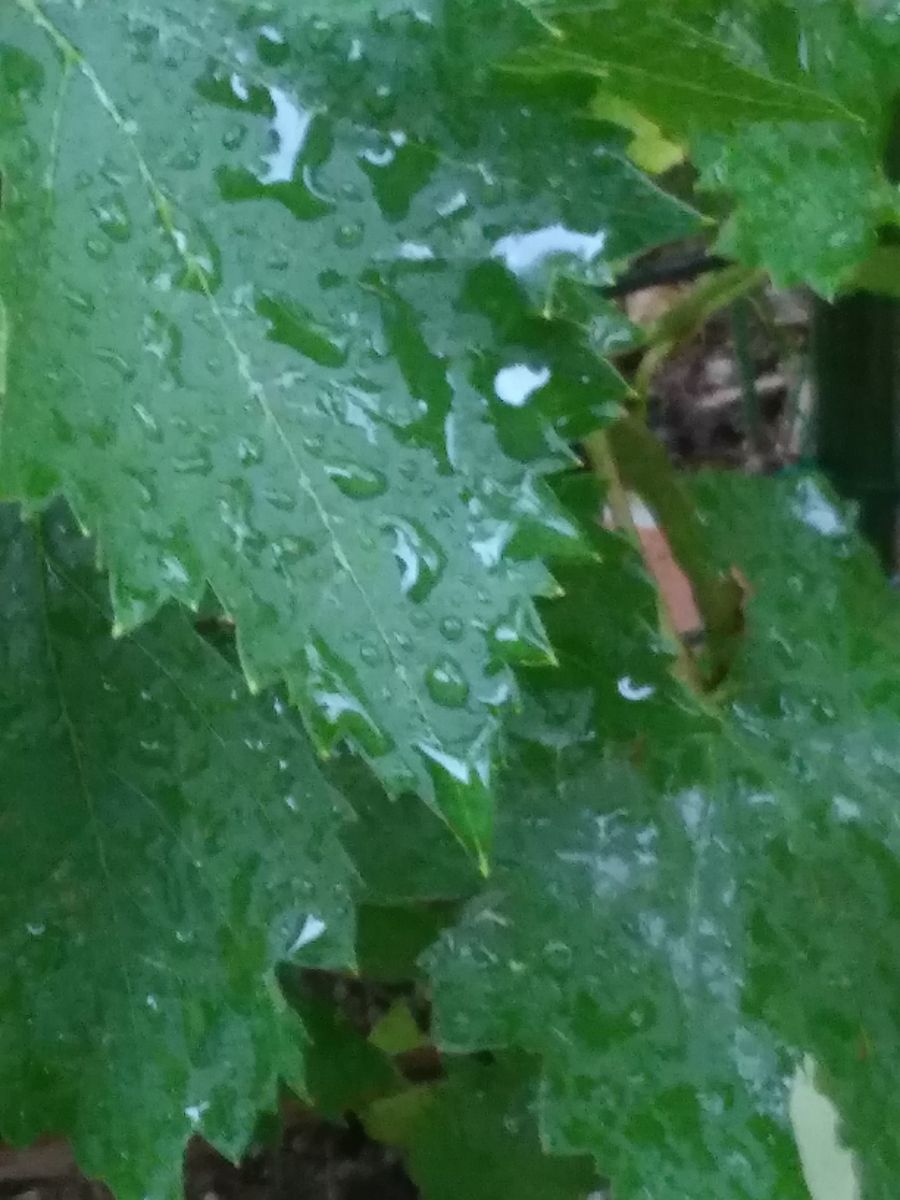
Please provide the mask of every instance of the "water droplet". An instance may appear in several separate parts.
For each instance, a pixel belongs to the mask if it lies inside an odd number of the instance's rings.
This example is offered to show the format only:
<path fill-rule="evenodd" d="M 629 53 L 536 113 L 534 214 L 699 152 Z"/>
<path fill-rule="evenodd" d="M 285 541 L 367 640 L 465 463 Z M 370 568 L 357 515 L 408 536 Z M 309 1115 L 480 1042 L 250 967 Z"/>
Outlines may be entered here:
<path fill-rule="evenodd" d="M 434 261 L 436 256 L 432 248 L 424 243 L 412 241 L 406 241 L 400 244 L 398 254 L 400 259 L 407 262 L 427 262 Z"/>
<path fill-rule="evenodd" d="M 241 462 L 245 466 L 258 464 L 264 459 L 264 448 L 262 443 L 259 439 L 248 437 L 244 437 L 240 439 L 238 446 L 238 455 Z"/>
<path fill-rule="evenodd" d="M 414 522 L 398 519 L 385 522 L 384 528 L 391 531 L 394 536 L 393 552 L 401 571 L 401 592 L 417 602 L 422 602 L 427 598 L 441 577 L 446 563 L 446 557 L 441 547 L 434 538 Z"/>
<path fill-rule="evenodd" d="M 490 630 L 490 639 L 493 652 L 504 661 L 524 665 L 538 665 L 555 664 L 556 658 L 534 607 L 529 601 L 514 601 L 506 616 Z"/>
<path fill-rule="evenodd" d="M 352 668 L 331 650 L 319 642 L 306 644 L 305 651 L 307 663 L 307 684 L 314 707 L 310 717 L 323 741 L 329 737 L 346 736 L 359 743 L 363 750 L 374 755 L 385 754 L 391 744 L 384 732 L 367 708 L 362 695 L 350 689 L 360 687 Z"/>
<path fill-rule="evenodd" d="M 370 499 L 383 495 L 387 489 L 387 478 L 382 472 L 353 463 L 343 463 L 326 466 L 326 473 L 344 495 L 354 499 Z"/>
<path fill-rule="evenodd" d="M 257 42 L 257 52 L 261 60 L 269 66 L 281 66 L 289 59 L 290 51 L 281 33 L 273 25 L 263 25 L 260 29 L 260 36 Z"/>
<path fill-rule="evenodd" d="M 152 413 L 139 403 L 134 403 L 131 407 L 138 418 L 145 432 L 150 439 L 157 442 L 161 440 L 162 436 L 158 423 Z"/>
<path fill-rule="evenodd" d="M 500 238 L 492 249 L 493 256 L 501 258 L 512 273 L 520 276 L 531 274 L 542 267 L 549 259 L 564 255 L 576 257 L 586 264 L 590 264 L 603 250 L 607 240 L 605 231 L 601 230 L 593 234 L 580 233 L 558 224 L 524 233 L 513 233 Z"/>
<path fill-rule="evenodd" d="M 230 150 L 236 150 L 241 146 L 246 137 L 247 130 L 244 125 L 233 125 L 226 130 L 222 138 L 222 143 L 225 149 Z"/>
<path fill-rule="evenodd" d="M 571 947 L 560 941 L 550 941 L 544 947 L 544 956 L 551 967 L 562 970 L 572 966 L 573 954 Z"/>
<path fill-rule="evenodd" d="M 112 242 L 121 243 L 127 242 L 132 237 L 132 222 L 124 201 L 121 197 L 116 196 L 108 199 L 94 210 L 100 228 Z"/>
<path fill-rule="evenodd" d="M 97 353 L 97 360 L 114 369 L 124 382 L 129 383 L 135 378 L 136 373 L 134 367 L 118 353 L 109 349 L 100 349 Z"/>
<path fill-rule="evenodd" d="M 504 552 L 514 532 L 514 525 L 508 521 L 500 521 L 495 523 L 491 532 L 482 537 L 474 539 L 471 544 L 473 550 L 483 565 L 489 569 L 496 567 L 503 557 Z"/>
<path fill-rule="evenodd" d="M 443 636 L 448 640 L 452 642 L 458 642 L 463 637 L 464 631 L 464 625 L 461 619 L 454 616 L 443 618 L 440 624 L 440 630 Z"/>
<path fill-rule="evenodd" d="M 100 262 L 106 261 L 110 256 L 112 252 L 112 246 L 108 239 L 95 236 L 89 236 L 85 242 L 85 250 L 89 257 L 95 261 Z"/>
<path fill-rule="evenodd" d="M 859 821 L 862 816 L 863 811 L 859 803 L 843 795 L 838 794 L 834 796 L 832 802 L 834 814 L 840 822 L 847 823 L 855 821 Z"/>
<path fill-rule="evenodd" d="M 347 222 L 339 226 L 334 237 L 335 244 L 340 248 L 346 249 L 358 247 L 364 239 L 364 225 L 360 222 Z"/>
<path fill-rule="evenodd" d="M 212 470 L 212 457 L 209 448 L 205 446 L 199 446 L 195 452 L 176 457 L 173 461 L 173 468 L 177 473 L 193 475 L 199 474 L 206 475 Z"/>
<path fill-rule="evenodd" d="M 477 763 L 475 766 L 463 759 L 429 743 L 419 742 L 415 746 L 427 760 L 440 768 L 445 774 L 445 780 L 452 781 L 457 784 L 470 785 L 481 778 L 481 771 Z"/>
<path fill-rule="evenodd" d="M 322 323 L 309 311 L 289 298 L 278 295 L 263 294 L 258 297 L 256 304 L 256 312 L 269 322 L 268 336 L 270 340 L 289 347 L 322 366 L 330 368 L 339 368 L 347 362 L 347 347 L 345 335 Z"/>
<path fill-rule="evenodd" d="M 345 180 L 339 187 L 339 194 L 344 199 L 353 202 L 361 202 L 365 197 L 365 190 L 357 183 L 351 180 Z"/>
<path fill-rule="evenodd" d="M 445 201 L 438 205 L 437 210 L 439 216 L 446 218 L 452 216 L 468 206 L 468 197 L 465 191 L 460 190 L 454 194 Z"/>
<path fill-rule="evenodd" d="M 396 107 L 396 98 L 389 86 L 381 84 L 375 89 L 374 93 L 367 98 L 367 107 L 374 117 L 379 118 L 390 116 Z"/>
<path fill-rule="evenodd" d="M 278 149 L 266 157 L 267 171 L 259 178 L 262 184 L 290 183 L 294 177 L 298 162 L 312 122 L 312 113 L 300 107 L 284 90 L 272 86 L 269 91 L 275 111 L 271 127 Z"/>
<path fill-rule="evenodd" d="M 819 487 L 814 480 L 808 478 L 802 480 L 796 489 L 796 494 L 792 507 L 794 515 L 817 532 L 827 537 L 839 537 L 847 532 L 847 526 L 842 515 Z"/>
<path fill-rule="evenodd" d="M 434 701 L 444 707 L 455 708 L 463 706 L 468 698 L 469 686 L 459 666 L 453 659 L 445 657 L 436 662 L 427 672 L 426 681 L 429 693 Z"/>
<path fill-rule="evenodd" d="M 95 311 L 95 306 L 93 300 L 89 294 L 73 289 L 65 292 L 65 297 L 68 303 L 79 312 L 88 316 L 92 315 Z"/>
<path fill-rule="evenodd" d="M 617 681 L 617 689 L 620 695 L 626 700 L 636 702 L 646 700 L 654 694 L 655 688 L 650 685 L 640 685 L 634 682 L 630 676 L 624 676 Z"/>
<path fill-rule="evenodd" d="M 294 954 L 304 947 L 319 939 L 325 932 L 327 928 L 326 922 L 320 917 L 310 913 L 306 918 L 301 930 L 289 948 L 288 954 Z"/>
<path fill-rule="evenodd" d="M 278 560 L 287 563 L 298 562 L 308 557 L 314 553 L 316 548 L 314 543 L 310 540 L 294 536 L 287 536 L 273 543 L 272 552 Z"/>
<path fill-rule="evenodd" d="M 503 403 L 513 407 L 523 407 L 533 395 L 547 384 L 552 376 L 549 368 L 543 367 L 536 370 L 526 364 L 518 363 L 499 370 L 494 381 L 494 389 L 497 396 Z"/>
<path fill-rule="evenodd" d="M 381 660 L 381 654 L 379 648 L 375 645 L 371 643 L 364 643 L 360 650 L 360 656 L 363 662 L 369 665 L 377 665 Z"/>
<path fill-rule="evenodd" d="M 283 512 L 292 512 L 296 507 L 296 496 L 290 492 L 272 488 L 263 490 L 263 499 L 273 507 Z"/>
<path fill-rule="evenodd" d="M 240 102 L 245 104 L 249 102 L 250 98 L 250 92 L 245 81 L 237 72 L 233 72 L 230 77 L 230 81 L 231 89 L 234 95 Z"/>
<path fill-rule="evenodd" d="M 201 158 L 201 152 L 199 147 L 195 145 L 185 145 L 173 155 L 170 161 L 173 168 L 177 170 L 189 171 L 194 169 L 200 164 Z"/>

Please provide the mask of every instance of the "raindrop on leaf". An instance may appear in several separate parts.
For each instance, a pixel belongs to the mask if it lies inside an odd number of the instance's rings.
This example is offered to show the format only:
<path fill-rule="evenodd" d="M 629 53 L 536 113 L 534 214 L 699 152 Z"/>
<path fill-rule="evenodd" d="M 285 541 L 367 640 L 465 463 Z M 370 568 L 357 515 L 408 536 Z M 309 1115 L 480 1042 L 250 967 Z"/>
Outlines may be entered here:
<path fill-rule="evenodd" d="M 443 657 L 427 671 L 426 680 L 429 693 L 434 701 L 444 707 L 457 708 L 464 705 L 469 695 L 469 686 L 458 664 L 451 658 Z"/>
<path fill-rule="evenodd" d="M 354 499 L 370 499 L 383 495 L 387 489 L 387 478 L 382 472 L 356 464 L 346 463 L 327 465 L 326 470 L 329 477 L 344 495 Z"/>

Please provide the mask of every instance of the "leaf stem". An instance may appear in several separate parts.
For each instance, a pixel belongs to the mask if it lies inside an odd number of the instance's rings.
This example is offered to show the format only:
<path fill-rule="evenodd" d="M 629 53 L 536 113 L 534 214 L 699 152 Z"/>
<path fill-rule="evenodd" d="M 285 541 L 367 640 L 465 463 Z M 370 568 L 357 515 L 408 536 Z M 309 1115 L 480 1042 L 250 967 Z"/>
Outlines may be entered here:
<path fill-rule="evenodd" d="M 640 553 L 651 576 L 657 583 L 657 613 L 660 631 L 675 650 L 676 658 L 675 674 L 698 696 L 704 696 L 709 690 L 694 654 L 677 630 L 668 601 L 647 559 L 645 547 L 634 519 L 630 493 L 630 484 L 623 473 L 622 465 L 617 456 L 611 430 L 594 432 L 584 443 L 585 452 L 592 467 L 608 488 L 608 502 L 615 525 Z"/>
<path fill-rule="evenodd" d="M 635 385 L 644 407 L 653 378 L 666 358 L 697 336 L 704 326 L 717 312 L 731 305 L 757 287 L 765 278 L 765 272 L 740 266 L 730 266 L 700 283 L 680 302 L 661 318 L 650 332 L 648 346 L 636 375 Z"/>

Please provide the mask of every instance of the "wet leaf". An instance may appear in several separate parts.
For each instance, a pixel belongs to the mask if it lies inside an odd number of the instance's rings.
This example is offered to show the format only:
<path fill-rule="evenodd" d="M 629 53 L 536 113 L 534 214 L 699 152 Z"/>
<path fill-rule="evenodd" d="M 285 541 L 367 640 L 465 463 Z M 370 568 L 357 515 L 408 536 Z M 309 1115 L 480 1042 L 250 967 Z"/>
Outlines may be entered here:
<path fill-rule="evenodd" d="M 331 762 L 327 770 L 329 779 L 349 803 L 356 817 L 348 826 L 343 839 L 361 877 L 361 891 L 367 902 L 379 905 L 404 905 L 451 901 L 470 896 L 482 881 L 477 866 L 442 822 L 413 795 L 406 794 L 393 800 L 388 797 L 369 768 L 361 760 L 343 755 Z"/>
<path fill-rule="evenodd" d="M 729 36 L 730 3 L 690 0 L 676 9 L 660 0 L 653 0 L 639 10 L 625 0 L 584 0 L 580 3 L 559 3 L 555 0 L 526 0 L 552 33 L 555 41 L 530 52 L 534 56 L 519 61 L 533 70 L 579 70 L 604 80 L 611 93 L 627 99 L 663 127 L 728 128 L 739 122 L 777 120 L 820 121 L 837 116 L 852 120 L 854 115 L 836 99 L 808 84 L 770 74 L 765 65 L 742 58 Z"/>
<path fill-rule="evenodd" d="M 436 984 L 436 1037 L 450 1051 L 517 1045 L 544 1058 L 542 1130 L 556 1152 L 592 1152 L 622 1198 L 807 1197 L 794 1131 L 795 1078 L 811 1069 L 838 1111 L 840 1136 L 858 1158 L 864 1200 L 887 1200 L 896 1184 L 900 1143 L 886 1113 L 893 1093 L 893 1065 L 900 1050 L 894 1017 L 900 955 L 895 917 L 900 871 L 895 814 L 900 755 L 898 611 L 872 556 L 817 479 L 798 475 L 778 481 L 713 476 L 697 485 L 702 511 L 722 554 L 732 555 L 751 585 L 747 641 L 722 704 L 699 707 L 678 690 L 654 629 L 654 598 L 626 551 L 605 537 L 606 581 L 573 568 L 561 574 L 568 595 L 547 617 L 564 669 L 558 678 L 533 673 L 527 684 L 529 706 L 515 732 L 497 836 L 498 867 L 488 889 L 426 958 Z"/>
<path fill-rule="evenodd" d="M 589 1160 L 583 1157 L 562 1160 L 549 1157 L 542 1152 L 536 1118 L 537 1082 L 534 1063 L 523 1055 L 502 1055 L 491 1061 L 448 1061 L 446 1078 L 428 1093 L 422 1088 L 412 1104 L 403 1097 L 373 1105 L 367 1123 L 381 1135 L 389 1130 L 406 1149 L 405 1165 L 425 1200 L 455 1200 L 462 1196 L 476 1200 L 515 1196 L 525 1200 L 585 1200 L 598 1189 L 596 1175 Z"/>
<path fill-rule="evenodd" d="M 0 761 L 4 798 L 0 826 L 0 1060 L 3 1064 L 0 1131 L 4 1140 L 27 1143 L 46 1131 L 69 1136 L 85 1173 L 104 1179 L 122 1199 L 175 1195 L 185 1141 L 196 1131 L 233 1156 L 243 1151 L 258 1112 L 275 1104 L 280 1077 L 303 1086 L 302 1027 L 288 1012 L 276 985 L 275 968 L 281 959 L 326 966 L 353 965 L 352 870 L 336 838 L 342 819 L 306 738 L 266 698 L 248 699 L 238 674 L 198 637 L 183 617 L 168 609 L 137 635 L 111 640 L 106 583 L 93 571 L 92 548 L 57 507 L 40 523 L 24 526 L 11 505 L 0 509 Z"/>
<path fill-rule="evenodd" d="M 293 1001 L 310 1039 L 305 1050 L 307 1092 L 317 1113 L 331 1120 L 339 1121 L 349 1112 L 359 1113 L 372 1101 L 400 1090 L 403 1085 L 402 1077 L 387 1055 L 363 1036 L 340 1012 L 320 999 L 298 995 Z"/>
<path fill-rule="evenodd" d="M 391 801 L 363 761 L 342 754 L 329 765 L 328 777 L 349 803 L 356 817 L 343 834 L 343 841 L 360 876 L 357 950 L 360 969 L 367 978 L 396 982 L 412 980 L 420 974 L 415 960 L 457 915 L 462 902 L 477 892 L 484 881 L 475 863 L 436 815 L 409 793 Z"/>
<path fill-rule="evenodd" d="M 750 265 L 767 267 L 781 284 L 808 283 L 828 295 L 851 283 L 856 269 L 874 251 L 878 226 L 898 220 L 897 194 L 886 179 L 883 161 L 894 96 L 899 84 L 896 25 L 889 12 L 840 0 L 809 5 L 799 0 L 740 4 L 727 0 L 693 0 L 676 8 L 665 2 L 638 6 L 623 0 L 591 0 L 575 5 L 537 2 L 531 6 L 553 35 L 518 65 L 537 73 L 574 70 L 596 79 L 601 99 L 595 110 L 605 119 L 617 120 L 615 104 L 633 105 L 670 136 L 687 139 L 700 172 L 700 187 L 727 196 L 735 203 L 718 248 Z"/>
<path fill-rule="evenodd" d="M 399 12 L 413 12 L 419 15 L 430 13 L 434 6 L 434 0 L 319 0 L 318 9 L 322 15 L 331 19 L 351 17 L 362 19 L 367 22 L 373 13 L 382 16 L 387 16 Z M 316 11 L 316 6 L 314 2 L 311 6 L 312 11 Z"/>
<path fill-rule="evenodd" d="M 358 911 L 358 933 L 357 954 L 360 969 L 368 979 L 391 984 L 409 983 L 425 976 L 417 961 L 438 938 L 439 934 L 456 920 L 462 907 L 462 901 L 442 901 L 390 905 L 362 904 Z M 477 891 L 472 887 L 469 896 Z"/>
<path fill-rule="evenodd" d="M 577 534 L 541 479 L 570 460 L 566 440 L 602 422 L 624 388 L 614 370 L 598 362 L 576 326 L 541 315 L 531 304 L 552 267 L 608 280 L 616 263 L 653 244 L 696 228 L 696 217 L 647 183 L 619 149 L 550 98 L 541 108 L 499 86 L 488 65 L 534 29 L 519 5 L 449 0 L 434 23 L 413 15 L 366 27 L 235 17 L 230 3 L 186 0 L 164 13 L 18 0 L 4 14 L 0 143 L 4 172 L 0 284 L 6 315 L 6 373 L 0 489 L 33 504 L 61 490 L 96 537 L 111 575 L 117 628 L 135 628 L 168 597 L 195 604 L 208 581 L 237 625 L 242 664 L 254 688 L 283 678 L 323 751 L 344 739 L 368 756 L 390 792 L 419 791 L 481 858 L 491 838 L 489 792 L 496 717 L 514 694 L 509 665 L 542 641 L 529 597 L 554 590 L 540 556 L 582 552 Z M 553 140 L 554 168 L 547 172 L 544 146 Z"/>
<path fill-rule="evenodd" d="M 875 130 L 842 129 L 825 125 L 811 129 L 757 125 L 726 140 L 699 140 L 695 156 L 701 170 L 701 185 L 707 189 L 727 192 L 736 205 L 718 240 L 718 250 L 751 265 L 766 267 L 781 286 L 808 284 L 828 297 L 855 283 L 856 272 L 877 248 L 877 229 L 896 206 L 895 198 L 880 169 L 880 141 Z"/>

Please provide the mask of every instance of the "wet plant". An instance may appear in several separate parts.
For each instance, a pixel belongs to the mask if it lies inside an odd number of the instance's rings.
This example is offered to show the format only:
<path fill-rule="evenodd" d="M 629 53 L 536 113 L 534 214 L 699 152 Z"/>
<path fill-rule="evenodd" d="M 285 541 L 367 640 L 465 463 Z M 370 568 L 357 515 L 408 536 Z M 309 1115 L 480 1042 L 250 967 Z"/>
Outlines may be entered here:
<path fill-rule="evenodd" d="M 768 477 L 675 476 L 645 425 L 642 385 L 662 356 L 720 306 L 749 296 L 765 281 L 811 288 L 826 306 L 878 291 L 881 319 L 865 345 L 894 364 L 900 206 L 890 152 L 900 73 L 900 23 L 893 4 L 847 0 L 571 0 L 301 0 L 297 3 L 5 1 L 0 19 L 0 780 L 0 1137 L 22 1145 L 47 1132 L 69 1137 L 82 1168 L 128 1200 L 172 1195 L 192 1133 L 239 1158 L 283 1089 L 330 1118 L 347 1113 L 400 1150 L 425 1197 L 587 1196 L 610 1184 L 616 1200 L 825 1200 L 822 1174 L 846 1181 L 839 1200 L 892 1198 L 900 1164 L 892 1101 L 900 1043 L 900 840 L 900 615 L 876 556 L 815 466 Z M 652 331 L 631 327 L 615 295 L 653 251 L 691 238 L 709 244 L 710 275 Z M 642 553 L 635 508 L 652 512 L 691 588 L 701 626 L 685 639 Z M 854 376 L 840 332 L 823 340 L 829 470 L 845 493 L 863 499 L 868 481 L 834 461 L 835 412 L 850 414 Z M 896 377 L 861 370 L 884 420 L 846 441 L 892 442 Z M 349 1000 L 362 979 L 386 1000 L 363 1017 Z M 893 511 L 877 523 L 881 558 L 891 560 Z M 644 362 L 627 381 L 616 364 L 626 350 Z"/>

